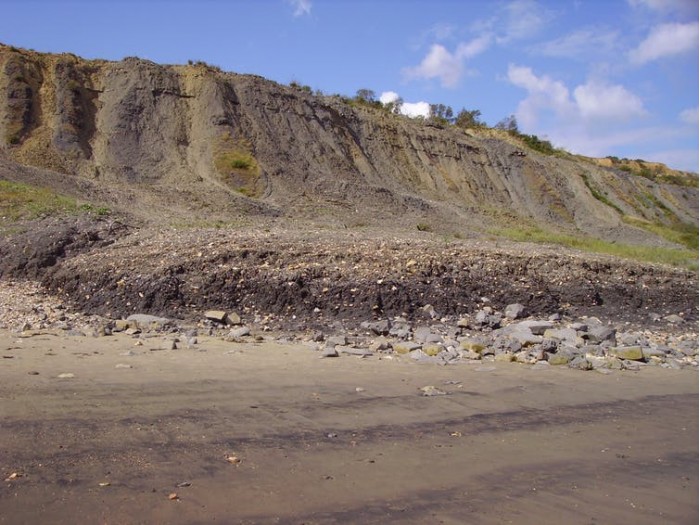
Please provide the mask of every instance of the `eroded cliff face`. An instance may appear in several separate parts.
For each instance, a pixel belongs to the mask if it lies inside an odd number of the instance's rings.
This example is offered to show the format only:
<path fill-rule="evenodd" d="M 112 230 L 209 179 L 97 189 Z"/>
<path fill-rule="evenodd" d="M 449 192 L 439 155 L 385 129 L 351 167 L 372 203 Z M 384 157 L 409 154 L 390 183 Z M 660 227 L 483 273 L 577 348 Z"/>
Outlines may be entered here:
<path fill-rule="evenodd" d="M 98 198 L 150 221 L 191 217 L 216 219 L 253 214 L 319 219 L 352 226 L 382 222 L 408 225 L 421 220 L 446 231 L 484 230 L 508 223 L 525 223 L 643 242 L 649 235 L 623 222 L 623 216 L 658 222 L 698 223 L 697 189 L 663 184 L 574 156 L 543 156 L 505 139 L 449 127 L 444 129 L 368 107 L 350 105 L 336 97 L 321 97 L 257 77 L 223 72 L 205 65 L 164 66 L 131 57 L 119 62 L 87 61 L 72 55 L 49 55 L 0 46 L 0 175 L 10 179 L 22 171 L 13 163 L 40 168 L 44 184 Z"/>

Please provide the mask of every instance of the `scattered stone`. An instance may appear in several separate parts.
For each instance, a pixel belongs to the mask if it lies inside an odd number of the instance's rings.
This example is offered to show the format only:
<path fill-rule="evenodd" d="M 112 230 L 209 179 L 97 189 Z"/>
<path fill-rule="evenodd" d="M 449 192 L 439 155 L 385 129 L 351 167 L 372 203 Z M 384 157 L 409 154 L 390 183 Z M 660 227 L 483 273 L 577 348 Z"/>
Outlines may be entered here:
<path fill-rule="evenodd" d="M 228 315 L 227 312 L 220 310 L 209 310 L 204 313 L 204 317 L 209 320 L 218 323 L 223 324 L 227 324 Z"/>
<path fill-rule="evenodd" d="M 623 346 L 619 347 L 614 347 L 610 349 L 610 354 L 621 359 L 625 360 L 636 361 L 640 361 L 644 360 L 644 356 L 642 348 L 639 346 Z"/>
<path fill-rule="evenodd" d="M 521 318 L 525 316 L 526 309 L 524 305 L 517 303 L 513 303 L 515 304 L 510 304 L 505 308 L 504 312 L 505 316 L 509 319 L 514 320 Z"/>
<path fill-rule="evenodd" d="M 244 326 L 236 329 L 232 329 L 229 333 L 228 336 L 232 338 L 240 338 L 245 336 L 249 336 L 251 333 L 251 331 L 249 327 Z"/>
<path fill-rule="evenodd" d="M 239 314 L 235 312 L 230 312 L 226 315 L 224 323 L 231 325 L 240 325 L 242 324 L 242 320 Z"/>
<path fill-rule="evenodd" d="M 670 314 L 672 315 L 665 316 L 663 319 L 672 324 L 678 324 L 684 322 L 684 320 L 681 316 L 674 314 Z"/>
<path fill-rule="evenodd" d="M 429 397 L 447 395 L 447 392 L 433 386 L 425 386 L 418 389 L 421 391 L 421 395 Z"/>
<path fill-rule="evenodd" d="M 553 366 L 564 365 L 568 365 L 571 360 L 571 356 L 567 353 L 554 353 L 556 354 L 551 354 L 547 360 L 548 364 Z"/>
<path fill-rule="evenodd" d="M 349 346 L 345 346 L 337 345 L 335 348 L 336 352 L 337 352 L 349 355 L 353 355 L 363 357 L 367 357 L 373 355 L 369 349 L 363 348 L 357 348 Z"/>
<path fill-rule="evenodd" d="M 62 379 L 73 378 L 75 377 L 73 373 L 62 373 L 57 376 L 57 377 Z"/>
<path fill-rule="evenodd" d="M 414 350 L 421 349 L 421 345 L 416 343 L 410 342 L 397 342 L 392 345 L 395 353 L 400 354 L 407 354 Z"/>
<path fill-rule="evenodd" d="M 610 327 L 602 325 L 590 327 L 584 336 L 589 342 L 594 343 L 601 343 L 607 341 L 614 343 L 616 342 L 616 334 L 617 332 L 615 328 Z"/>
<path fill-rule="evenodd" d="M 546 330 L 554 327 L 553 322 L 549 321 L 528 320 L 526 321 L 522 321 L 516 324 L 510 326 L 521 328 L 530 332 L 531 334 L 540 336 L 544 334 Z"/>
<path fill-rule="evenodd" d="M 338 357 L 339 355 L 338 351 L 333 347 L 328 346 L 323 349 L 320 357 L 325 358 Z"/>
<path fill-rule="evenodd" d="M 161 330 L 171 324 L 171 319 L 145 314 L 132 314 L 125 319 L 129 322 L 134 323 L 136 327 L 145 330 Z M 130 326 L 134 326 L 131 323 Z"/>

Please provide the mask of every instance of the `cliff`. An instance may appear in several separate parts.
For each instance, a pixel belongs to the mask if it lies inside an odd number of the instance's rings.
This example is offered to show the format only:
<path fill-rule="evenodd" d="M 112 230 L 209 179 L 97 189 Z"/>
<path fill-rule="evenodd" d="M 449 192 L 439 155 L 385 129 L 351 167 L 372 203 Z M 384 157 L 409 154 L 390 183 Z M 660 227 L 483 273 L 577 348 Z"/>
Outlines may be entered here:
<path fill-rule="evenodd" d="M 187 65 L 160 65 L 133 57 L 116 62 L 85 60 L 70 54 L 49 55 L 0 45 L 0 178 L 51 187 L 58 192 L 125 212 L 146 223 L 231 221 L 246 217 L 279 217 L 289 220 L 308 220 L 351 228 L 373 225 L 429 228 L 442 233 L 465 236 L 507 228 L 527 226 L 631 243 L 668 245 L 670 241 L 652 234 L 650 226 L 673 227 L 698 224 L 697 177 L 683 173 L 621 164 L 608 159 L 588 159 L 563 152 L 545 156 L 497 130 L 469 130 L 417 121 L 335 96 L 317 96 L 297 87 L 281 85 L 260 77 L 225 72 L 202 63 Z"/>

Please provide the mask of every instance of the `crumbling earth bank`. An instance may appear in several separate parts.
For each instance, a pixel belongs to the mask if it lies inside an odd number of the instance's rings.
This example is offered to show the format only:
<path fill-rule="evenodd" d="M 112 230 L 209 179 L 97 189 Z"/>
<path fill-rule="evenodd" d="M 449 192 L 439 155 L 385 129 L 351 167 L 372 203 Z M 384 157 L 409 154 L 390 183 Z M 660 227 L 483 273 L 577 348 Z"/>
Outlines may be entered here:
<path fill-rule="evenodd" d="M 66 260 L 45 274 L 44 283 L 51 291 L 64 295 L 80 310 L 115 318 L 140 311 L 180 318 L 195 317 L 208 308 L 236 309 L 251 318 L 255 315 L 275 314 L 313 325 L 325 325 L 330 318 L 361 321 L 377 318 L 424 315 L 424 306 L 431 305 L 437 316 L 456 316 L 474 311 L 486 304 L 500 309 L 513 302 L 523 303 L 532 315 L 559 313 L 590 315 L 645 323 L 669 314 L 678 314 L 688 321 L 697 320 L 698 286 L 697 274 L 689 271 L 613 260 L 589 255 L 563 254 L 543 247 L 506 245 L 492 247 L 478 241 L 438 242 L 434 240 L 374 234 L 359 239 L 351 233 L 312 231 L 303 233 L 205 230 L 181 231 L 142 232 Z"/>

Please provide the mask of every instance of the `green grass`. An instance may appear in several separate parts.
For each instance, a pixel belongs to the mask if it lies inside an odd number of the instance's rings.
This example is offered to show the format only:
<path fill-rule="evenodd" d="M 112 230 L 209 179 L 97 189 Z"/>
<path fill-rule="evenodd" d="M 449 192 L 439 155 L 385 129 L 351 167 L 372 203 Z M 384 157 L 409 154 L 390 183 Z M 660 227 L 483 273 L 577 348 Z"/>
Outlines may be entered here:
<path fill-rule="evenodd" d="M 581 174 L 582 179 L 584 183 L 590 192 L 593 197 L 602 203 L 612 208 L 622 215 L 623 211 L 616 205 L 612 202 L 604 195 L 600 193 L 590 181 L 586 174 Z"/>
<path fill-rule="evenodd" d="M 558 245 L 588 252 L 608 255 L 645 262 L 666 264 L 698 271 L 698 251 L 689 249 L 645 246 L 620 244 L 585 236 L 576 236 L 551 232 L 535 227 L 520 228 L 512 227 L 498 230 L 493 230 L 489 233 L 516 241 Z"/>
<path fill-rule="evenodd" d="M 654 223 L 641 219 L 627 216 L 622 219 L 625 223 L 642 228 L 656 235 L 676 244 L 682 245 L 691 250 L 698 251 L 698 239 L 699 231 L 697 225 L 682 223 L 679 222 L 671 226 L 658 223 Z"/>
<path fill-rule="evenodd" d="M 75 199 L 57 194 L 50 189 L 32 186 L 24 184 L 0 180 L 0 224 L 5 224 L 27 219 L 32 219 L 47 215 L 70 214 L 78 212 L 79 207 Z"/>

